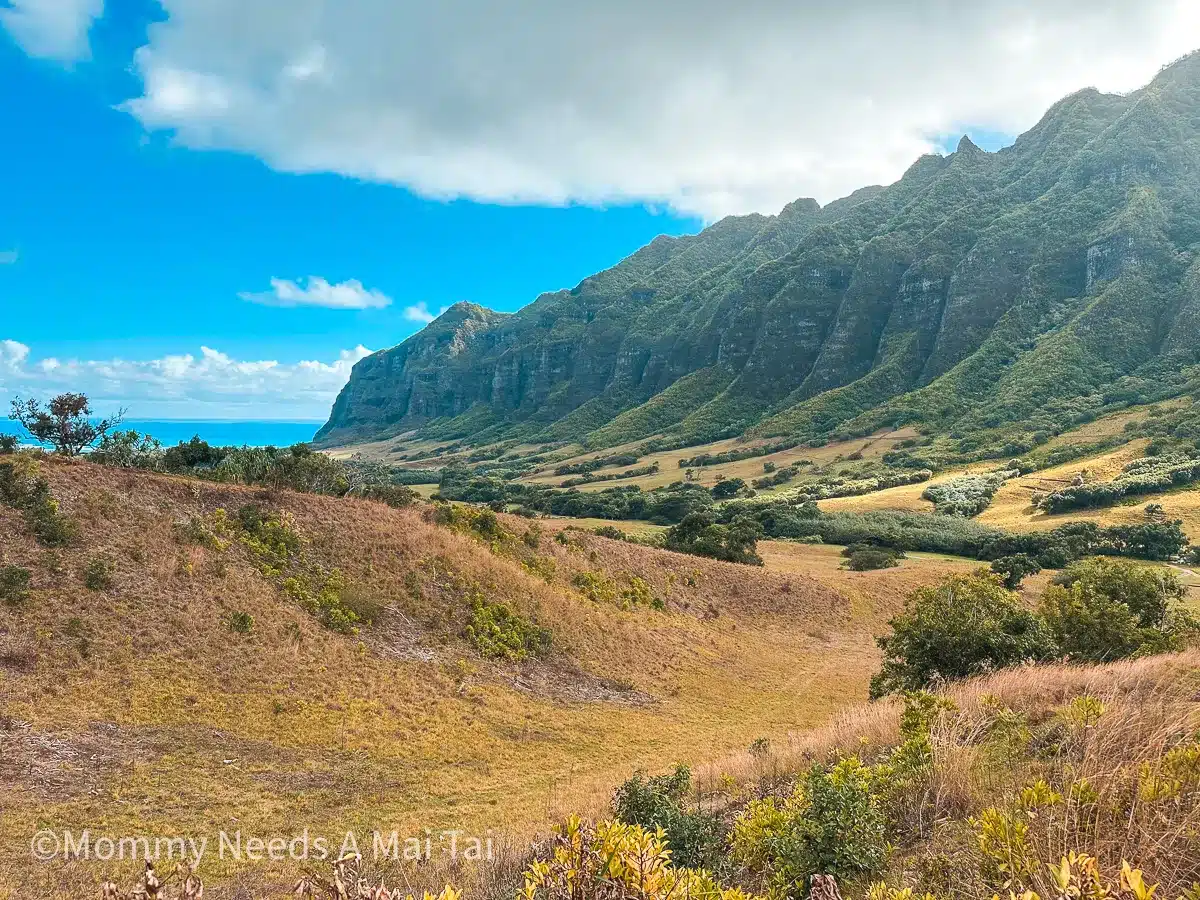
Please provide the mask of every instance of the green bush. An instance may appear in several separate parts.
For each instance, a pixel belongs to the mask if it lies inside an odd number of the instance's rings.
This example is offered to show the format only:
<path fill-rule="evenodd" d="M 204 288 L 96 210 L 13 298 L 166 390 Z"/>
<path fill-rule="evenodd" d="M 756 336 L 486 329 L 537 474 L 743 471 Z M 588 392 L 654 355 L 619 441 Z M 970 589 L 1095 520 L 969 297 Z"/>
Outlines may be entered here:
<path fill-rule="evenodd" d="M 486 658 L 520 661 L 531 655 L 542 656 L 549 650 L 552 638 L 548 630 L 530 622 L 512 611 L 506 605 L 489 601 L 478 595 L 471 598 L 471 619 L 463 635 Z"/>
<path fill-rule="evenodd" d="M 846 547 L 841 555 L 847 559 L 847 567 L 852 571 L 870 571 L 894 567 L 899 565 L 900 560 L 906 558 L 906 554 L 902 551 L 893 548 L 881 547 L 868 544 L 857 544 Z"/>
<path fill-rule="evenodd" d="M 105 435 L 89 457 L 90 461 L 116 467 L 155 470 L 162 469 L 163 451 L 160 443 L 148 434 L 143 435 L 134 430 L 111 432 Z"/>
<path fill-rule="evenodd" d="M 241 611 L 236 611 L 229 614 L 227 618 L 227 624 L 231 631 L 242 634 L 250 633 L 254 625 L 254 617 L 248 613 Z"/>
<path fill-rule="evenodd" d="M 990 567 L 992 572 L 1002 577 L 1006 588 L 1014 591 L 1021 583 L 1025 577 L 1039 573 L 1043 569 L 1035 559 L 1027 554 L 1016 554 L 993 560 Z"/>
<path fill-rule="evenodd" d="M 763 561 L 756 552 L 758 538 L 762 536 L 762 528 L 755 520 L 748 517 L 737 518 L 727 525 L 716 524 L 710 514 L 697 512 L 688 515 L 677 525 L 667 531 L 664 546 L 668 550 L 737 563 L 762 565 Z"/>
<path fill-rule="evenodd" d="M 16 454 L 0 464 L 0 501 L 22 512 L 27 526 L 39 542 L 47 546 L 63 546 L 72 542 L 79 532 L 75 521 L 61 512 L 58 502 L 51 493 L 49 483 L 40 474 L 37 460 L 28 454 Z"/>
<path fill-rule="evenodd" d="M 1057 652 L 1053 637 L 1040 618 L 1020 605 L 1015 596 L 1005 589 L 997 577 L 987 572 L 968 575 L 952 575 L 938 585 L 919 588 L 907 599 L 904 611 L 890 622 L 891 634 L 877 639 L 885 658 L 881 670 L 871 681 L 871 697 L 876 698 L 892 692 L 923 689 L 938 682 L 968 677 L 1023 662 L 1048 658 Z"/>
<path fill-rule="evenodd" d="M 101 591 L 109 589 L 113 582 L 114 564 L 108 558 L 101 556 L 94 556 L 89 561 L 84 570 L 84 584 L 90 591 Z"/>
<path fill-rule="evenodd" d="M 1164 492 L 1173 488 L 1191 484 L 1200 479 L 1200 458 L 1185 453 L 1139 459 L 1126 466 L 1121 475 L 1111 481 L 1077 484 L 1051 493 L 1041 500 L 1039 507 L 1052 514 L 1079 509 L 1113 506 L 1128 497 Z"/>
<path fill-rule="evenodd" d="M 922 498 L 934 503 L 935 511 L 940 514 L 973 519 L 987 508 L 996 492 L 1004 482 L 1020 474 L 1017 470 L 1003 470 L 994 473 L 965 475 L 929 487 L 922 493 Z"/>
<path fill-rule="evenodd" d="M 620 821 L 650 829 L 663 828 L 674 865 L 691 868 L 709 867 L 717 861 L 722 845 L 720 820 L 715 815 L 687 808 L 687 797 L 691 787 L 691 772 L 687 766 L 680 765 L 670 774 L 650 777 L 637 773 L 621 785 L 615 793 L 612 802 L 614 814 Z"/>
<path fill-rule="evenodd" d="M 31 573 L 29 569 L 13 565 L 0 566 L 0 601 L 9 606 L 16 606 L 26 601 L 28 598 Z"/>
<path fill-rule="evenodd" d="M 732 498 L 745 491 L 747 487 L 745 480 L 741 478 L 733 478 L 731 479 L 723 479 L 711 488 L 711 492 L 714 499 L 722 500 Z"/>
<path fill-rule="evenodd" d="M 288 513 L 267 511 L 255 504 L 246 504 L 237 511 L 236 524 L 240 530 L 239 539 L 258 560 L 264 573 L 268 575 L 279 575 L 301 552 L 303 542 Z"/>
<path fill-rule="evenodd" d="M 15 435 L 5 434 L 0 434 L 0 455 L 6 455 L 15 453 L 19 445 L 19 440 Z"/>
<path fill-rule="evenodd" d="M 801 779 L 793 794 L 781 804 L 772 798 L 751 802 L 734 821 L 731 844 L 735 860 L 753 871 L 760 871 L 769 876 L 771 897 L 800 898 L 808 895 L 812 876 L 825 873 L 841 879 L 877 874 L 885 868 L 890 852 L 888 840 L 890 826 L 885 809 L 887 780 L 893 777 L 893 766 L 866 766 L 856 757 L 850 756 L 829 767 L 815 763 Z"/>
<path fill-rule="evenodd" d="M 1172 572 L 1119 560 L 1096 558 L 1071 565 L 1046 592 L 1041 603 L 1041 613 L 1062 651 L 1074 660 L 1100 662 L 1182 648 L 1196 624 L 1178 608 L 1187 591 Z"/>
<path fill-rule="evenodd" d="M 342 634 L 355 634 L 362 619 L 352 606 L 346 602 L 346 583 L 339 570 L 335 569 L 323 576 L 319 588 L 314 589 L 306 576 L 295 576 L 285 579 L 282 584 L 283 591 L 303 608 L 316 617 L 324 627 Z"/>
<path fill-rule="evenodd" d="M 416 504 L 420 499 L 420 494 L 405 485 L 382 483 L 375 483 L 361 486 L 352 491 L 352 495 L 384 503 L 394 508 L 405 508 Z"/>

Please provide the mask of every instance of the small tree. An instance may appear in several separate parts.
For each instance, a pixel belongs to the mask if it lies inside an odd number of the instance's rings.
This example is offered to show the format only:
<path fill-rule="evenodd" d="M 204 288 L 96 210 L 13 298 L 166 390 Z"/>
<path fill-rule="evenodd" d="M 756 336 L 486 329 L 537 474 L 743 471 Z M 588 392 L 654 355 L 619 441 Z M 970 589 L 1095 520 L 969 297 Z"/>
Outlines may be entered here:
<path fill-rule="evenodd" d="M 1181 649 L 1195 627 L 1195 621 L 1178 606 L 1187 592 L 1176 576 L 1167 569 L 1139 565 L 1125 560 L 1095 558 L 1074 564 L 1046 591 L 1041 604 L 1041 613 L 1063 651 L 1074 660 L 1099 662 L 1139 655 Z"/>
<path fill-rule="evenodd" d="M 1019 587 L 1025 577 L 1039 573 L 1043 569 L 1034 558 L 1027 554 L 1021 553 L 999 558 L 991 562 L 991 570 L 1002 577 L 1006 588 L 1013 590 Z"/>
<path fill-rule="evenodd" d="M 999 577 L 984 570 L 972 575 L 952 575 L 938 585 L 919 588 L 909 596 L 903 612 L 891 621 L 892 633 L 877 640 L 885 656 L 881 671 L 871 680 L 871 696 L 875 698 L 894 692 L 926 688 L 940 680 L 951 680 L 973 676 L 1030 660 L 1046 659 L 1058 651 L 1052 636 L 1039 617 L 1022 607 L 1015 596 L 1004 588 Z"/>
<path fill-rule="evenodd" d="M 126 410 L 120 409 L 113 417 L 92 421 L 90 404 L 86 395 L 79 393 L 65 393 L 52 398 L 44 409 L 36 400 L 31 399 L 23 401 L 19 398 L 12 400 L 10 418 L 20 423 L 38 443 L 52 445 L 58 453 L 68 456 L 75 456 L 101 439 L 122 420 Z"/>

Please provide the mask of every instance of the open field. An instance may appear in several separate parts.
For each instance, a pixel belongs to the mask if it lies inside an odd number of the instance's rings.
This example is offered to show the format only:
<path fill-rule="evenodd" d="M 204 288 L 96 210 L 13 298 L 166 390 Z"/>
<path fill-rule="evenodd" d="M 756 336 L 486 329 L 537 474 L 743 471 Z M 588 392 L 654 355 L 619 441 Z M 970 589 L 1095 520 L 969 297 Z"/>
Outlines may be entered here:
<path fill-rule="evenodd" d="M 722 478 L 742 478 L 748 481 L 764 475 L 764 463 L 773 463 L 780 469 L 805 459 L 817 466 L 827 466 L 847 459 L 852 455 L 860 453 L 863 460 L 877 459 L 903 441 L 915 437 L 916 433 L 910 429 L 900 429 L 861 439 L 831 443 L 817 448 L 800 446 L 763 456 L 696 468 L 696 483 L 710 487 Z M 708 444 L 645 455 L 635 465 L 607 467 L 592 473 L 598 476 L 618 474 L 631 468 L 640 468 L 658 463 L 658 473 L 581 485 L 579 490 L 592 491 L 618 486 L 637 486 L 646 491 L 683 480 L 685 469 L 680 467 L 680 460 L 706 454 L 714 454 L 763 445 L 768 442 L 730 439 Z M 569 458 L 521 480 L 525 482 L 556 486 L 571 476 L 554 475 L 555 466 L 576 463 L 633 449 L 643 442 Z"/>
<path fill-rule="evenodd" d="M 57 550 L 38 546 L 15 510 L 0 506 L 3 563 L 32 570 L 31 597 L 18 607 L 0 606 L 0 771 L 6 804 L 0 826 L 0 897 L 90 895 L 102 872 L 95 866 L 29 867 L 26 847 L 34 830 L 91 823 L 106 833 L 211 833 L 234 822 L 249 834 L 291 833 L 304 826 L 339 835 L 347 829 L 462 827 L 526 834 L 592 798 L 598 803 L 635 768 L 715 758 L 760 735 L 770 737 L 826 720 L 839 707 L 862 698 L 878 659 L 873 637 L 902 591 L 864 603 L 860 594 L 832 589 L 836 575 L 800 560 L 763 569 L 713 562 L 585 535 L 566 547 L 550 537 L 556 526 L 547 521 L 535 555 L 555 566 L 548 582 L 474 538 L 429 523 L 420 509 L 394 510 L 377 503 L 248 489 L 46 459 L 41 465 L 57 497 L 82 528 L 75 545 Z M 380 605 L 379 619 L 356 636 L 330 632 L 287 596 L 238 541 L 221 550 L 179 540 L 181 525 L 250 503 L 288 513 L 303 541 L 306 564 L 333 570 Z M 545 661 L 502 663 L 484 660 L 460 637 L 465 609 L 455 581 L 463 578 L 552 630 L 555 650 Z M 666 612 L 588 601 L 570 586 L 581 571 L 619 580 L 638 575 L 667 606 Z M 111 564 L 111 585 L 89 590 L 84 575 L 96 558 Z M 228 625 L 234 612 L 252 616 L 252 631 L 238 634 Z M 232 874 L 232 864 L 204 872 L 211 885 Z M 502 516 L 505 527 L 520 535 L 530 523 Z M 293 873 L 285 867 L 265 874 L 283 884 Z"/>

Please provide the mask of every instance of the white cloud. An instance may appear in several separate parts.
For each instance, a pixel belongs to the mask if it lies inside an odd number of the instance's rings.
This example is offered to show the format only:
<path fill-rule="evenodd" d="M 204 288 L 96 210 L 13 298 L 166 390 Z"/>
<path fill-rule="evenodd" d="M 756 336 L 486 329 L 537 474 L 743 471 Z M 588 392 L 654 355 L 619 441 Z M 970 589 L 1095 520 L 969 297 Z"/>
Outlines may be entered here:
<path fill-rule="evenodd" d="M 30 348 L 26 345 L 10 339 L 0 340 L 0 370 L 19 371 L 26 361 L 30 353 Z"/>
<path fill-rule="evenodd" d="M 69 63 L 87 59 L 90 55 L 88 36 L 92 24 L 104 12 L 104 0 L 9 0 L 9 8 L 0 8 L 0 23 L 25 50 L 29 55 L 49 58 Z"/>
<path fill-rule="evenodd" d="M 421 301 L 415 304 L 405 307 L 403 311 L 403 315 L 406 320 L 412 322 L 427 324 L 433 321 L 439 316 L 446 311 L 448 307 L 443 307 L 436 313 L 430 311 L 425 301 Z"/>
<path fill-rule="evenodd" d="M 271 278 L 271 290 L 266 292 L 244 292 L 239 295 L 244 300 L 268 305 L 292 307 L 297 306 L 314 306 L 338 309 L 357 309 L 384 308 L 392 303 L 391 298 L 377 290 L 366 290 L 360 281 L 353 279 L 336 284 L 331 284 L 323 278 L 314 276 L 306 279 L 303 286 L 293 281 L 276 278 Z"/>
<path fill-rule="evenodd" d="M 372 352 L 362 346 L 342 351 L 333 361 L 304 360 L 288 364 L 273 360 L 245 361 L 208 347 L 201 347 L 197 356 L 190 353 L 166 355 L 156 359 L 67 360 L 49 357 L 34 361 L 30 347 L 13 340 L 0 340 L 0 401 L 5 409 L 13 396 L 44 398 L 66 390 L 86 392 L 96 409 L 127 407 L 132 418 L 214 418 L 313 419 L 326 417 L 338 391 L 348 379 L 353 364 Z"/>
<path fill-rule="evenodd" d="M 0 265 L 11 265 L 17 263 L 19 259 L 19 252 L 16 250 L 10 250 L 6 251 L 0 251 Z"/>
<path fill-rule="evenodd" d="M 607 0 L 603 3 L 522 0 L 514 5 L 475 0 L 417 3 L 359 0 L 161 0 L 168 20 L 154 25 L 134 61 L 145 91 L 126 106 L 147 128 L 173 130 L 184 144 L 253 153 L 281 171 L 333 173 L 408 186 L 425 196 L 536 203 L 647 201 L 713 217 L 729 212 L 774 211 L 800 195 L 827 201 L 868 183 L 892 181 L 919 155 L 969 124 L 1011 134 L 1027 128 L 1059 97 L 1084 86 L 1127 91 L 1149 80 L 1161 64 L 1200 45 L 1200 6 L 1191 0 L 977 0 L 973 2 L 857 0 L 831 4 L 808 0 Z"/>

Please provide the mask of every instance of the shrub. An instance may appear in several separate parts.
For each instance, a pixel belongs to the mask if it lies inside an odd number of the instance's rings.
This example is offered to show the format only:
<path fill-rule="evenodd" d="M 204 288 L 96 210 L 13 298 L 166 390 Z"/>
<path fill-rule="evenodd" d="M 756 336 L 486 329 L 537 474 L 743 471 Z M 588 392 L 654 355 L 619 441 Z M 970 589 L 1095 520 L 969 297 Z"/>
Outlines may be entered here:
<path fill-rule="evenodd" d="M 850 756 L 829 767 L 814 764 L 803 777 L 791 796 L 781 804 L 772 799 L 752 802 L 735 819 L 730 843 L 735 860 L 753 870 L 764 870 L 770 875 L 771 897 L 802 897 L 808 894 L 810 878 L 820 872 L 843 878 L 879 873 L 886 864 L 889 853 L 888 837 L 889 825 L 878 783 L 888 774 L 886 769 L 864 765 L 857 757 Z"/>
<path fill-rule="evenodd" d="M 89 459 L 102 464 L 116 467 L 154 470 L 162 467 L 163 455 L 161 444 L 148 434 L 142 435 L 134 430 L 112 432 L 103 437 Z"/>
<path fill-rule="evenodd" d="M 31 574 L 29 569 L 13 565 L 0 566 L 0 601 L 9 606 L 16 606 L 26 601 L 28 597 Z"/>
<path fill-rule="evenodd" d="M 756 554 L 757 540 L 762 534 L 762 528 L 754 519 L 747 517 L 738 518 L 726 525 L 717 525 L 709 514 L 696 512 L 688 515 L 677 525 L 667 531 L 664 546 L 669 550 L 726 561 L 746 564 L 763 565 L 762 559 Z"/>
<path fill-rule="evenodd" d="M 113 583 L 114 564 L 108 558 L 101 556 L 94 556 L 89 561 L 84 570 L 84 584 L 91 591 L 101 591 L 109 589 Z"/>
<path fill-rule="evenodd" d="M 616 526 L 606 525 L 593 529 L 593 534 L 602 537 L 614 540 L 626 541 L 626 533 L 615 527 Z"/>
<path fill-rule="evenodd" d="M 396 484 L 381 483 L 364 485 L 351 492 L 365 499 L 381 502 L 394 508 L 405 508 L 416 504 L 420 499 L 420 494 L 408 487 Z"/>
<path fill-rule="evenodd" d="M 701 869 L 675 868 L 675 853 L 668 853 L 661 833 L 618 821 L 601 822 L 593 828 L 573 816 L 552 842 L 548 857 L 531 863 L 525 873 L 523 886 L 517 896 L 519 900 L 598 900 L 602 898 L 634 898 L 638 900 L 680 900 L 685 897 L 700 900 L 760 900 L 737 889 L 722 888 L 710 872 Z"/>
<path fill-rule="evenodd" d="M 1021 583 L 1025 577 L 1039 573 L 1043 569 L 1035 559 L 1027 554 L 1022 553 L 993 560 L 990 567 L 992 572 L 1002 577 L 1005 587 L 1010 590 L 1015 590 Z"/>
<path fill-rule="evenodd" d="M 316 617 L 325 628 L 344 634 L 355 634 L 361 620 L 358 614 L 344 599 L 346 584 L 339 570 L 335 569 L 323 576 L 320 587 L 314 591 L 307 577 L 295 576 L 285 579 L 282 585 L 284 593 L 299 603 L 301 607 Z"/>
<path fill-rule="evenodd" d="M 340 604 L 355 616 L 356 621 L 369 625 L 377 623 L 382 617 L 386 609 L 386 604 L 380 600 L 376 594 L 365 586 L 357 584 L 342 584 L 339 593 Z"/>
<path fill-rule="evenodd" d="M 520 661 L 531 655 L 540 656 L 548 652 L 552 639 L 549 631 L 511 611 L 505 604 L 490 602 L 477 594 L 471 598 L 471 619 L 463 635 L 486 658 Z"/>
<path fill-rule="evenodd" d="M 713 815 L 687 808 L 687 796 L 691 787 L 691 772 L 687 766 L 679 765 L 673 773 L 646 778 L 640 771 L 622 784 L 615 792 L 612 803 L 614 814 L 619 821 L 649 829 L 662 829 L 674 864 L 690 868 L 710 866 L 715 862 L 721 846 L 721 830 L 719 820 Z"/>
<path fill-rule="evenodd" d="M 241 611 L 236 611 L 229 614 L 227 618 L 227 624 L 231 631 L 242 634 L 250 633 L 254 625 L 254 617 L 248 613 Z"/>
<path fill-rule="evenodd" d="M 964 475 L 936 485 L 932 485 L 923 492 L 922 498 L 934 503 L 935 511 L 940 514 L 968 518 L 976 517 L 987 508 L 996 492 L 1004 482 L 1020 474 L 1018 470 L 1002 470 L 997 472 L 977 475 Z"/>
<path fill-rule="evenodd" d="M 732 498 L 746 490 L 747 485 L 744 479 L 740 478 L 734 478 L 730 479 L 723 479 L 711 488 L 712 497 L 719 500 Z"/>
<path fill-rule="evenodd" d="M 1040 507 L 1050 513 L 1058 513 L 1077 509 L 1113 506 L 1125 498 L 1162 492 L 1200 480 L 1200 459 L 1183 453 L 1143 458 L 1127 465 L 1120 476 L 1108 482 L 1081 483 L 1053 492 L 1042 499 Z"/>
<path fill-rule="evenodd" d="M 649 583 L 635 575 L 625 575 L 628 585 L 623 587 L 602 573 L 584 571 L 573 576 L 572 583 L 583 595 L 594 602 L 615 602 L 626 610 L 638 606 L 648 606 L 655 609 L 665 609 L 665 603 L 659 598 L 655 597 Z"/>
<path fill-rule="evenodd" d="M 906 601 L 904 611 L 890 622 L 892 633 L 877 640 L 885 658 L 881 670 L 871 681 L 872 698 L 898 691 L 923 689 L 939 681 L 963 678 L 1026 661 L 1044 659 L 1054 654 L 1056 649 L 1052 636 L 1040 618 L 1022 607 L 995 575 L 984 572 L 950 576 L 939 585 L 917 588 Z"/>
<path fill-rule="evenodd" d="M 893 548 L 881 547 L 868 544 L 853 544 L 843 550 L 842 554 L 847 560 L 846 566 L 853 571 L 868 571 L 894 567 L 898 565 L 900 560 L 906 558 L 906 554 L 902 551 Z"/>
<path fill-rule="evenodd" d="M 1187 592 L 1176 576 L 1166 569 L 1153 568 L 1119 560 L 1098 558 L 1077 563 L 1066 570 L 1056 584 L 1047 589 L 1041 604 L 1041 613 L 1062 650 L 1073 659 L 1097 662 L 1181 648 L 1196 624 L 1177 607 Z"/>
<path fill-rule="evenodd" d="M 19 445 L 19 441 L 17 436 L 8 434 L 0 434 L 0 455 L 6 455 L 15 453 Z"/>
<path fill-rule="evenodd" d="M 238 510 L 236 516 L 240 542 L 256 557 L 264 574 L 271 576 L 280 575 L 292 559 L 300 555 L 303 541 L 286 512 L 269 512 L 254 504 L 247 504 Z"/>
<path fill-rule="evenodd" d="M 73 519 L 61 512 L 58 502 L 51 493 L 49 483 L 40 474 L 37 460 L 28 454 L 17 454 L 0 464 L 0 500 L 23 513 L 27 526 L 39 542 L 47 546 L 61 546 L 71 543 L 77 535 L 77 526 Z"/>

